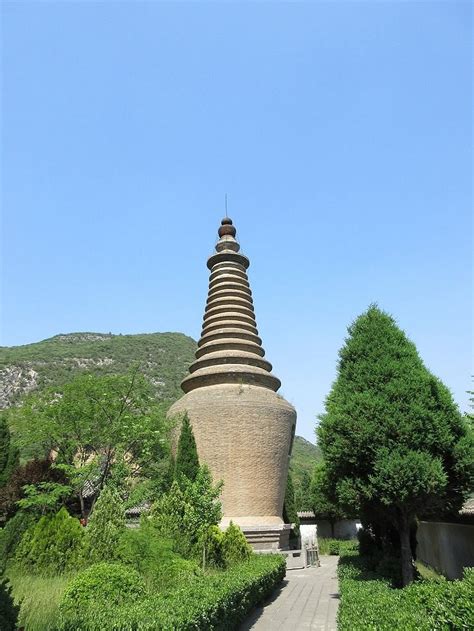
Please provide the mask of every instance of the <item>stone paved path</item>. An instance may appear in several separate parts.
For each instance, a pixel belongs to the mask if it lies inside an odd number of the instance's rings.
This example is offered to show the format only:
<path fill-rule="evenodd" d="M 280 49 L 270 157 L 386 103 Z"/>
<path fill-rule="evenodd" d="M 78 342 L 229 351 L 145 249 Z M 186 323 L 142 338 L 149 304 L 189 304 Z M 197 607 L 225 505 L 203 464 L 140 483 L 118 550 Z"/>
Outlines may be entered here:
<path fill-rule="evenodd" d="M 336 573 L 338 556 L 321 556 L 321 567 L 301 570 L 288 570 L 284 581 L 280 589 L 276 590 L 270 601 L 255 611 L 240 627 L 240 631 L 256 630 L 261 631 L 270 631 L 287 629 L 293 631 L 309 630 L 316 631 L 337 631 L 336 616 L 339 602 L 338 583 Z"/>

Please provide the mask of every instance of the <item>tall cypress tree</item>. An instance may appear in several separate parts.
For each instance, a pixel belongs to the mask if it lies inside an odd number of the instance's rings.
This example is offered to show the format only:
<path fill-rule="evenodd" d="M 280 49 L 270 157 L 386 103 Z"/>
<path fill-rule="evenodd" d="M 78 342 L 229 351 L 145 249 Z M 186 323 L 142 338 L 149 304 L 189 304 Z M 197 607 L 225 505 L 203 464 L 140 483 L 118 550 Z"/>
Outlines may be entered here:
<path fill-rule="evenodd" d="M 199 462 L 195 440 L 192 428 L 186 413 L 182 422 L 181 432 L 178 443 L 175 465 L 175 477 L 178 481 L 182 475 L 186 476 L 189 480 L 194 481 L 199 470 Z"/>
<path fill-rule="evenodd" d="M 393 319 L 375 306 L 371 307 L 348 328 L 349 335 L 339 355 L 338 376 L 326 401 L 326 412 L 320 418 L 318 441 L 324 455 L 330 496 L 350 510 L 356 510 L 377 525 L 395 526 L 399 537 L 403 583 L 408 584 L 414 578 L 410 544 L 410 530 L 416 518 L 434 512 L 439 516 L 443 513 L 457 512 L 473 482 L 474 466 L 474 450 L 472 438 L 448 389 L 425 368 L 414 345 L 398 327 Z"/>

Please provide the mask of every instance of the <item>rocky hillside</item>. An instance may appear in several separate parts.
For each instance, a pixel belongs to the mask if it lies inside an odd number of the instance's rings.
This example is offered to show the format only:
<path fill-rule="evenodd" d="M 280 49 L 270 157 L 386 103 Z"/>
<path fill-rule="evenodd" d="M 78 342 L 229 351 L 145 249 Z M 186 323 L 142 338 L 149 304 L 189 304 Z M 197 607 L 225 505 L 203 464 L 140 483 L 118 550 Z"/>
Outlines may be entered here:
<path fill-rule="evenodd" d="M 0 409 L 8 407 L 16 402 L 25 394 L 37 388 L 41 389 L 50 385 L 60 385 L 68 381 L 77 373 L 88 371 L 105 374 L 124 373 L 137 366 L 150 379 L 161 399 L 175 400 L 181 393 L 179 385 L 194 357 L 196 342 L 191 338 L 179 333 L 159 333 L 132 335 L 117 335 L 97 333 L 72 333 L 64 335 L 59 335 L 37 343 L 13 347 L 0 347 Z"/>

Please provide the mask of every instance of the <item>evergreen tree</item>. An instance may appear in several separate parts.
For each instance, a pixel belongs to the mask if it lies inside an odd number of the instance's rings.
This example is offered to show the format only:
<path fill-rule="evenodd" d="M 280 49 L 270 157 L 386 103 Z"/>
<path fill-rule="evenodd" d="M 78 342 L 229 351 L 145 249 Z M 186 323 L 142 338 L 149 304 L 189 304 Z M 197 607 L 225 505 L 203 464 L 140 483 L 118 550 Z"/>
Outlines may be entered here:
<path fill-rule="evenodd" d="M 414 578 L 410 544 L 410 528 L 417 517 L 433 512 L 457 512 L 472 486 L 474 472 L 473 441 L 448 389 L 425 368 L 414 345 L 397 326 L 394 320 L 375 306 L 371 307 L 348 328 L 349 335 L 340 353 L 337 378 L 326 401 L 326 413 L 319 418 L 318 438 L 325 460 L 329 495 L 342 507 L 357 511 L 378 523 L 393 524 L 397 530 L 400 543 L 403 584 L 408 584 Z"/>
<path fill-rule="evenodd" d="M 335 538 L 335 522 L 345 518 L 346 514 L 342 511 L 337 502 L 330 494 L 331 488 L 328 481 L 326 468 L 324 462 L 319 462 L 315 467 L 311 481 L 310 488 L 310 502 L 315 515 L 330 522 L 331 530 L 331 537 Z"/>
<path fill-rule="evenodd" d="M 114 559 L 120 537 L 125 528 L 125 515 L 123 503 L 116 489 L 110 486 L 106 486 L 101 492 L 93 510 L 89 523 L 86 529 L 85 542 L 85 552 L 87 560 L 93 563 Z"/>
<path fill-rule="evenodd" d="M 295 494 L 291 472 L 292 471 L 288 471 L 286 490 L 283 509 L 283 519 L 285 524 L 294 524 L 294 528 L 292 529 L 291 536 L 294 538 L 299 536 L 299 518 L 298 518 L 295 500 Z"/>
<path fill-rule="evenodd" d="M 175 467 L 175 477 L 178 481 L 184 475 L 191 481 L 195 480 L 199 470 L 199 462 L 195 440 L 192 428 L 186 413 L 182 422 L 181 434 L 178 443 Z"/>
<path fill-rule="evenodd" d="M 26 573 L 52 575 L 64 572 L 76 567 L 82 548 L 84 531 L 78 519 L 70 516 L 63 506 L 55 515 L 50 514 L 42 517 L 36 521 L 25 531 L 17 548 L 15 557 L 18 563 Z"/>
<path fill-rule="evenodd" d="M 252 554 L 252 549 L 239 526 L 235 524 L 231 521 L 223 535 L 222 542 L 222 554 L 226 566 L 231 566 L 237 563 L 241 562 L 250 558 Z"/>
<path fill-rule="evenodd" d="M 11 439 L 10 432 L 7 421 L 6 413 L 0 414 L 0 487 L 5 486 L 9 480 L 14 469 L 18 466 L 19 460 L 19 453 L 16 447 L 12 444 Z"/>

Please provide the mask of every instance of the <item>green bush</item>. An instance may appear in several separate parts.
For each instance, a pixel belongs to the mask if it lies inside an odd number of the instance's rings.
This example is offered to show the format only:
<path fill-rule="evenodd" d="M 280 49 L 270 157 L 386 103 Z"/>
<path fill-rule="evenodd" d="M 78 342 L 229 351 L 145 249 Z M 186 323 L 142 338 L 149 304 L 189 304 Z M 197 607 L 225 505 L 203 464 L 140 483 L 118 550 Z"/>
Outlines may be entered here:
<path fill-rule="evenodd" d="M 21 540 L 23 535 L 34 522 L 35 518 L 33 515 L 19 510 L 5 525 L 0 532 L 0 574 L 4 572 L 8 561 L 14 557 L 17 548 Z"/>
<path fill-rule="evenodd" d="M 343 540 L 327 538 L 318 538 L 319 551 L 321 555 L 337 555 L 349 552 L 349 551 L 358 549 L 358 544 L 357 540 Z"/>
<path fill-rule="evenodd" d="M 68 585 L 65 591 L 60 604 L 60 615 L 70 621 L 77 620 L 76 626 L 67 628 L 80 629 L 83 613 L 95 608 L 108 610 L 133 603 L 138 599 L 145 597 L 146 591 L 144 581 L 134 569 L 117 563 L 99 563 L 91 566 L 73 578 Z"/>
<path fill-rule="evenodd" d="M 226 564 L 224 557 L 223 544 L 224 534 L 217 525 L 211 525 L 205 532 L 200 543 L 203 549 L 204 562 L 203 563 L 204 567 L 219 568 L 224 568 Z"/>
<path fill-rule="evenodd" d="M 140 527 L 136 529 L 126 529 L 121 536 L 117 547 L 116 556 L 120 562 L 132 567 L 143 577 L 148 588 L 155 591 L 163 591 L 173 588 L 178 582 L 182 583 L 186 580 L 190 580 L 200 572 L 198 565 L 193 561 L 184 559 L 173 550 L 174 543 L 170 540 L 164 539 L 159 536 L 156 530 L 147 519 L 142 519 Z"/>
<path fill-rule="evenodd" d="M 222 556 L 227 567 L 250 558 L 252 554 L 252 550 L 240 528 L 231 521 L 224 534 L 222 540 Z"/>
<path fill-rule="evenodd" d="M 117 491 L 110 486 L 106 486 L 101 492 L 95 506 L 90 520 L 86 530 L 84 545 L 86 558 L 93 563 L 111 560 L 116 557 L 116 549 L 121 535 L 125 529 L 125 516 L 123 504 Z"/>
<path fill-rule="evenodd" d="M 286 568 L 285 560 L 279 555 L 254 555 L 251 559 L 239 564 L 224 572 L 216 572 L 209 575 L 197 577 L 191 583 L 183 585 L 178 584 L 174 590 L 165 594 L 154 594 L 144 598 L 135 598 L 133 603 L 125 603 L 117 605 L 109 601 L 97 601 L 96 593 L 90 590 L 88 600 L 81 600 L 81 606 L 73 606 L 73 600 L 69 598 L 60 606 L 61 618 L 60 631 L 117 631 L 121 630 L 148 631 L 159 629 L 174 631 L 188 629 L 207 631 L 214 629 L 235 629 L 254 606 L 266 598 L 284 577 Z"/>
<path fill-rule="evenodd" d="M 472 570 L 466 571 L 463 580 L 451 581 L 418 581 L 402 589 L 393 589 L 392 567 L 393 559 L 378 563 L 377 567 L 385 572 L 386 576 L 382 576 L 379 572 L 369 569 L 366 558 L 360 557 L 353 551 L 341 557 L 338 568 L 339 586 L 341 598 L 338 614 L 338 631 L 364 631 L 368 629 L 376 631 L 391 631 L 395 629 L 402 629 L 408 631 L 467 630 L 474 628 L 474 574 Z"/>
<path fill-rule="evenodd" d="M 54 575 L 73 569 L 77 564 L 82 551 L 83 529 L 78 520 L 70 516 L 63 506 L 55 516 L 43 516 L 24 533 L 16 551 L 16 560 L 23 571 L 37 574 Z"/>

